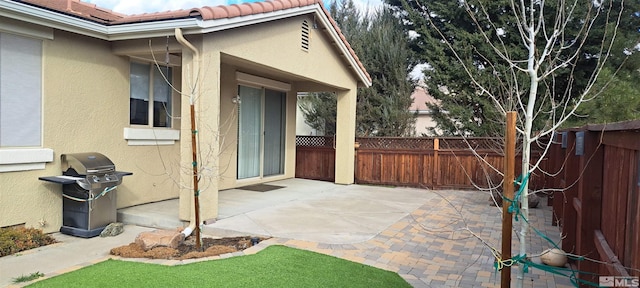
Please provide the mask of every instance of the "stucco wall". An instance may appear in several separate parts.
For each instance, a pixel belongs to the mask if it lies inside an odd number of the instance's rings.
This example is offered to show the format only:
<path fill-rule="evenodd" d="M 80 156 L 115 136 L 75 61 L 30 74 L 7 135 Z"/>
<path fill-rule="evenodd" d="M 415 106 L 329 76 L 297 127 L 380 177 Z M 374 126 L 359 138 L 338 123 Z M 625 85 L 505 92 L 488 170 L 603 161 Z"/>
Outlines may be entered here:
<path fill-rule="evenodd" d="M 238 105 L 230 100 L 238 94 L 237 82 L 235 78 L 235 67 L 228 65 L 222 65 L 221 72 L 220 115 L 220 121 L 221 135 L 220 140 L 221 144 L 220 151 L 220 160 L 219 162 L 221 175 L 219 179 L 220 189 L 228 189 L 236 186 L 237 166 L 237 150 L 238 128 Z"/>
<path fill-rule="evenodd" d="M 211 220 L 217 217 L 218 211 L 219 148 L 220 142 L 219 113 L 220 105 L 219 101 L 220 87 L 219 81 L 220 77 L 220 57 L 218 52 L 204 49 L 200 37 L 192 38 L 191 42 L 200 52 L 200 58 L 194 60 L 191 50 L 184 48 L 182 52 L 183 82 L 182 91 L 193 91 L 196 127 L 197 140 L 199 176 L 198 189 L 200 212 L 200 219 L 204 221 Z M 191 168 L 193 163 L 191 142 L 192 130 L 190 122 L 190 110 L 189 97 L 184 96 L 183 101 L 183 118 L 181 132 L 184 140 L 181 145 L 181 156 L 182 166 Z M 194 193 L 193 177 L 189 175 L 184 175 L 180 195 L 180 204 L 179 217 L 183 220 L 191 220 L 195 218 L 193 209 Z"/>
<path fill-rule="evenodd" d="M 47 232 L 57 231 L 62 224 L 61 186 L 37 180 L 39 176 L 61 175 L 60 155 L 66 153 L 90 152 L 94 151 L 104 154 L 114 162 L 118 170 L 134 172 L 133 176 L 125 177 L 117 192 L 119 207 L 178 197 L 177 187 L 162 167 L 178 163 L 179 151 L 178 144 L 167 146 L 129 146 L 123 136 L 123 129 L 129 126 L 129 58 L 114 55 L 108 42 L 59 31 L 55 31 L 53 40 L 43 40 L 43 147 L 54 149 L 54 161 L 47 164 L 45 170 L 0 173 L 0 227 L 24 223 L 28 226 L 40 227 L 38 221 L 43 220 L 47 223 L 43 228 Z"/>
<path fill-rule="evenodd" d="M 415 130 L 416 136 L 422 136 L 423 134 L 427 136 L 434 136 L 429 130 L 429 128 L 431 128 L 435 127 L 437 123 L 435 122 L 430 114 L 420 114 L 416 117 Z"/>
<path fill-rule="evenodd" d="M 312 25 L 313 17 L 302 16 L 205 35 L 203 49 L 218 51 L 224 55 L 240 60 L 241 64 L 235 63 L 223 64 L 221 71 L 220 110 L 221 140 L 220 169 L 221 173 L 219 185 L 219 189 L 227 189 L 255 183 L 295 177 L 295 149 L 297 93 L 311 87 L 317 90 L 320 86 L 322 91 L 332 91 L 356 88 L 356 80 L 350 70 L 344 65 L 344 61 L 337 52 L 335 46 L 329 42 L 329 38 L 322 30 L 311 29 L 310 48 L 307 52 L 301 49 L 301 24 L 306 19 Z M 259 179 L 236 180 L 237 171 L 237 105 L 230 100 L 238 94 L 236 75 L 237 71 L 251 74 L 257 76 L 292 84 L 292 90 L 287 93 L 286 116 L 285 173 L 282 175 Z"/>
<path fill-rule="evenodd" d="M 307 20 L 310 25 L 314 22 L 313 17 L 305 16 L 299 16 L 266 23 L 228 30 L 216 33 L 206 37 L 205 46 L 213 49 L 217 49 L 222 53 L 240 58 L 257 64 L 264 65 L 263 68 L 267 74 L 269 68 L 303 78 L 317 84 L 324 84 L 327 92 L 332 86 L 334 90 L 347 89 L 356 86 L 356 80 L 342 57 L 338 52 L 336 47 L 322 29 L 310 29 L 310 47 L 307 52 L 301 49 L 301 26 L 303 20 Z M 305 87 L 299 87 L 301 91 L 305 91 Z"/>
<path fill-rule="evenodd" d="M 123 129 L 129 126 L 129 56 L 139 52 L 149 52 L 147 39 L 112 43 L 66 32 L 54 31 L 54 40 L 43 40 L 43 147 L 54 149 L 54 161 L 47 164 L 44 170 L 0 173 L 0 227 L 25 223 L 36 228 L 44 219 L 46 232 L 57 231 L 62 224 L 61 186 L 37 180 L 39 176 L 60 175 L 60 154 L 95 151 L 104 154 L 114 162 L 118 170 L 134 172 L 133 176 L 126 177 L 118 190 L 118 207 L 122 207 L 180 197 L 180 218 L 188 219 L 193 193 L 187 189 L 179 190 L 179 183 L 186 187 L 190 182 L 188 175 L 181 172 L 190 167 L 190 129 L 188 125 L 188 100 L 182 96 L 182 119 L 174 127 L 181 130 L 181 140 L 169 146 L 129 146 L 123 135 Z M 188 38 L 201 50 L 202 80 L 200 84 L 201 98 L 197 105 L 201 127 L 199 133 L 201 147 L 210 148 L 207 161 L 213 168 L 211 176 L 202 183 L 207 190 L 202 196 L 203 220 L 217 217 L 217 191 L 251 183 L 236 181 L 237 107 L 230 101 L 237 93 L 236 71 L 242 72 L 291 84 L 292 90 L 287 93 L 286 112 L 286 152 L 285 174 L 260 181 L 294 177 L 295 169 L 296 91 L 336 91 L 349 97 L 355 97 L 356 78 L 326 34 L 321 30 L 311 29 L 309 51 L 301 49 L 301 24 L 305 18 L 312 27 L 313 17 L 301 16 Z M 184 82 L 193 63 L 185 50 L 171 39 L 171 53 L 180 48 L 183 55 L 182 72 L 177 67 L 173 75 L 181 75 Z M 178 87 L 188 88 L 188 83 L 178 83 Z M 228 61 L 233 58 L 239 62 Z"/>

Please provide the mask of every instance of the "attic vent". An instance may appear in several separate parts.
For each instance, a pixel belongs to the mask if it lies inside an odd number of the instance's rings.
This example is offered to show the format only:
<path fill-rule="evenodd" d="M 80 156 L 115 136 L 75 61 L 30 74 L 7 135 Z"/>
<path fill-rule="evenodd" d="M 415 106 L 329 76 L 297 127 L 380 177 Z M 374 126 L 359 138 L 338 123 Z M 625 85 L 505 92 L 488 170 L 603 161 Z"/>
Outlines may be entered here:
<path fill-rule="evenodd" d="M 308 51 L 309 49 L 309 25 L 307 21 L 305 19 L 302 23 L 301 32 L 301 47 L 304 51 Z"/>

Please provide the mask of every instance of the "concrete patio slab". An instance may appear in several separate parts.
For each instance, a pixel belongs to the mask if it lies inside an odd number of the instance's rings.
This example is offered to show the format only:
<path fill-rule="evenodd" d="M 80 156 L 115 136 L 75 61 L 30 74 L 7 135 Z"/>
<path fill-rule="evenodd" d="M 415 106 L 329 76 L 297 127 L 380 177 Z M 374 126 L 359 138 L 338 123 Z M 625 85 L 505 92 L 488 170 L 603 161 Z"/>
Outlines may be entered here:
<path fill-rule="evenodd" d="M 274 237 L 294 238 L 301 240 L 335 244 L 345 244 L 362 242 L 372 238 L 378 233 L 419 207 L 434 195 L 422 189 L 408 188 L 396 188 L 354 185 L 347 186 L 301 179 L 290 179 L 271 183 L 285 188 L 263 193 L 258 198 L 244 197 L 246 192 L 237 193 L 236 189 L 220 192 L 220 198 L 229 200 L 220 203 L 220 210 L 227 209 L 224 203 L 234 203 L 238 208 L 230 209 L 214 223 L 203 226 L 203 231 L 216 231 L 208 229 L 222 229 Z M 241 196 L 246 205 L 237 204 L 230 199 Z M 270 193 L 275 193 L 274 197 L 268 200 L 259 199 Z"/>
<path fill-rule="evenodd" d="M 317 252 L 395 272 L 415 287 L 499 287 L 500 276 L 493 267 L 494 259 L 489 247 L 500 247 L 501 216 L 498 208 L 489 205 L 488 194 L 477 191 L 432 190 L 354 185 L 346 186 L 300 179 L 290 179 L 269 183 L 285 187 L 267 192 L 254 192 L 235 189 L 220 192 L 220 217 L 215 223 L 203 226 L 203 234 L 211 236 L 265 235 L 274 237 L 244 251 L 215 257 L 210 260 L 255 253 L 270 245 L 283 245 Z M 111 238 L 82 239 L 56 233 L 63 243 L 27 251 L 18 256 L 0 257 L 0 286 L 9 285 L 11 278 L 36 272 L 43 272 L 49 277 L 95 263 L 106 259 L 111 248 L 130 243 L 138 233 L 153 229 L 127 225 L 124 234 Z M 157 227 L 172 229 L 185 223 L 177 220 L 177 199 L 119 210 L 119 216 Z M 551 225 L 551 209 L 543 202 L 539 208 L 531 210 L 530 224 L 556 242 L 561 236 L 557 227 Z M 547 272 L 533 269 L 524 278 L 525 287 L 572 287 L 566 277 L 555 276 Z M 552 245 L 537 235 L 531 235 L 526 238 L 528 255 L 538 253 Z M 133 261 L 170 265 L 186 264 L 194 261 L 133 259 Z M 514 233 L 513 249 L 515 255 L 518 250 L 518 240 Z M 516 267 L 512 268 L 512 284 L 516 281 Z M 516 229 L 522 222 L 513 222 Z M 484 243 L 475 237 L 483 238 Z"/>

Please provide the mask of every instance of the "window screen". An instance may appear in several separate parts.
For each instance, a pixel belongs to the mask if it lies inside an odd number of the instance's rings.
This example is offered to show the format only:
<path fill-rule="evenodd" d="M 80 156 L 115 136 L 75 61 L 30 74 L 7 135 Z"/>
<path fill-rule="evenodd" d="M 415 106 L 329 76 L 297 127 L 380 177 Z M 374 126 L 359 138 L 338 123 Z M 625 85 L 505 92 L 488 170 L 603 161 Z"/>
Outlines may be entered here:
<path fill-rule="evenodd" d="M 0 147 L 28 147 L 41 146 L 41 128 L 42 62 L 42 40 L 30 38 L 0 32 Z"/>

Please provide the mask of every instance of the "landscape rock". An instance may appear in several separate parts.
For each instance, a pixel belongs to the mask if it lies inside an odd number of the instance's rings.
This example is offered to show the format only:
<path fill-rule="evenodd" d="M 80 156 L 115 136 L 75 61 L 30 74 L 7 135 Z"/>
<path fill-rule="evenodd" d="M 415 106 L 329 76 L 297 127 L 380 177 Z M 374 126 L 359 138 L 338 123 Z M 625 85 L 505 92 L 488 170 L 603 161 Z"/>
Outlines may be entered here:
<path fill-rule="evenodd" d="M 178 248 L 179 245 L 182 244 L 185 239 L 185 235 L 177 231 L 161 230 L 152 230 L 154 231 L 143 232 L 138 235 L 135 240 L 135 243 L 141 247 L 145 251 L 149 250 L 156 247 L 163 247 Z"/>
<path fill-rule="evenodd" d="M 541 258 L 541 262 L 547 265 L 557 267 L 563 267 L 565 266 L 567 262 L 567 258 L 566 253 L 562 250 L 554 248 L 552 249 L 548 249 L 543 252 Z"/>
<path fill-rule="evenodd" d="M 100 236 L 103 237 L 108 237 L 115 236 L 121 234 L 124 230 L 124 223 L 115 222 L 111 223 L 105 227 L 105 229 L 101 232 Z"/>

